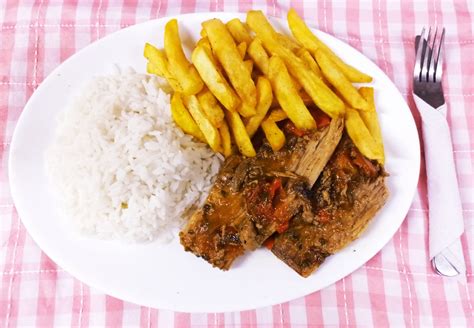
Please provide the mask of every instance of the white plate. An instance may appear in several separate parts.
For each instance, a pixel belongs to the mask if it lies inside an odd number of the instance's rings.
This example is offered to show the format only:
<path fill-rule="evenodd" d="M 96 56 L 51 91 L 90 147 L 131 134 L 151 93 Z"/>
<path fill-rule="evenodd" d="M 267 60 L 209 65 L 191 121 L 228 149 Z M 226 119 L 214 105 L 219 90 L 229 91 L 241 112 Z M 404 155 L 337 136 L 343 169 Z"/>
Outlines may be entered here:
<path fill-rule="evenodd" d="M 60 266 L 82 281 L 112 296 L 143 305 L 189 312 L 214 312 L 250 309 L 283 302 L 314 292 L 334 283 L 357 269 L 377 253 L 392 237 L 401 224 L 411 203 L 418 180 L 420 157 L 418 134 L 410 111 L 401 95 L 386 75 L 366 57 L 348 45 L 324 33 L 317 31 L 318 36 L 346 61 L 373 76 L 377 106 L 383 132 L 387 160 L 386 168 L 389 173 L 388 184 L 391 194 L 389 201 L 358 240 L 327 260 L 317 272 L 308 278 L 302 278 L 266 250 L 262 249 L 246 255 L 228 273 L 213 268 L 206 262 L 183 250 L 177 238 L 168 246 L 155 243 L 143 245 L 130 245 L 75 237 L 58 214 L 44 169 L 44 152 L 52 140 L 56 117 L 89 80 L 98 75 L 112 73 L 114 62 L 123 68 L 129 66 L 144 73 L 146 62 L 142 55 L 144 43 L 149 42 L 162 46 L 163 27 L 169 18 L 164 18 L 129 27 L 95 42 L 68 59 L 48 76 L 29 100 L 18 122 L 11 145 L 9 168 L 11 190 L 15 204 L 23 223 L 32 237 L 47 255 Z M 178 15 L 183 40 L 197 40 L 201 22 L 212 17 L 220 18 L 225 21 L 235 17 L 246 18 L 241 14 L 219 13 Z M 286 30 L 286 21 L 271 20 L 281 30 Z"/>

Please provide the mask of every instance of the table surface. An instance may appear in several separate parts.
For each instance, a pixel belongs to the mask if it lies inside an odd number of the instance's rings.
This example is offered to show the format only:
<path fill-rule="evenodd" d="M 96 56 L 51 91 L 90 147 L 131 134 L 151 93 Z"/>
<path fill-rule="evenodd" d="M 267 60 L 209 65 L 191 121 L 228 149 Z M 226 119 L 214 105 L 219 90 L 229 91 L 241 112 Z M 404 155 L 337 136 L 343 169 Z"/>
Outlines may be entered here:
<path fill-rule="evenodd" d="M 57 2 L 52 0 L 22 1 L 9 0 L 0 2 L 0 322 L 0 326 L 56 326 L 239 327 L 299 327 L 329 325 L 340 326 L 474 326 L 474 282 L 472 265 L 474 261 L 474 150 L 474 71 L 473 4 L 470 0 L 391 1 L 383 0 L 329 1 L 226 1 L 222 0 L 202 1 L 117 1 L 109 0 Z M 411 94 L 411 79 L 414 60 L 413 37 L 424 26 L 446 26 L 444 90 L 449 109 L 448 120 L 452 130 L 453 146 L 462 201 L 466 232 L 462 238 L 467 268 L 467 284 L 438 276 L 432 271 L 428 258 L 428 220 L 425 170 L 422 164 L 417 192 L 404 223 L 389 243 L 363 267 L 324 290 L 281 304 L 244 312 L 188 314 L 143 307 L 105 295 L 75 279 L 49 259 L 32 240 L 21 223 L 9 193 L 7 161 L 11 138 L 17 121 L 27 100 L 45 77 L 64 60 L 97 39 L 127 26 L 156 18 L 183 13 L 217 11 L 244 12 L 250 9 L 261 9 L 269 16 L 284 17 L 290 7 L 295 8 L 313 26 L 331 34 L 355 47 L 376 63 L 394 82 L 406 99 L 419 128 L 419 118 Z"/>

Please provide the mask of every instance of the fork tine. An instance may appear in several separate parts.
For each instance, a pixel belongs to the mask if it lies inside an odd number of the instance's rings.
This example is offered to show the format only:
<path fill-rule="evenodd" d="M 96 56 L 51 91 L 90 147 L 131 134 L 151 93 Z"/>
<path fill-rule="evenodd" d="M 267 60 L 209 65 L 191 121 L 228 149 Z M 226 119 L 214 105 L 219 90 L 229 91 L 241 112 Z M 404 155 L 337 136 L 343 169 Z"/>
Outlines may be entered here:
<path fill-rule="evenodd" d="M 443 28 L 439 42 L 438 50 L 437 51 L 436 60 L 434 64 L 434 68 L 433 77 L 434 82 L 441 82 L 442 77 L 443 65 L 443 50 L 444 46 L 445 28 Z"/>
<path fill-rule="evenodd" d="M 434 80 L 435 66 L 435 62 L 433 59 L 433 55 L 435 54 L 436 48 L 435 46 L 438 29 L 436 26 L 434 35 L 432 38 L 431 46 L 429 46 L 430 42 L 431 41 L 426 42 L 428 43 L 428 52 L 427 65 L 426 63 L 427 68 L 426 81 L 430 82 L 430 77 L 433 77 L 433 82 Z"/>
<path fill-rule="evenodd" d="M 419 80 L 420 80 L 421 72 L 422 52 L 423 52 L 424 44 L 424 39 L 425 30 L 424 26 L 421 32 L 418 44 L 416 51 L 416 56 L 414 70 L 414 79 Z"/>
<path fill-rule="evenodd" d="M 430 47 L 431 33 L 431 25 L 428 30 L 428 34 L 426 42 L 427 43 L 423 42 L 424 45 L 423 50 L 421 61 L 421 72 L 420 81 L 426 81 L 428 80 L 429 68 L 429 60 L 431 51 Z"/>

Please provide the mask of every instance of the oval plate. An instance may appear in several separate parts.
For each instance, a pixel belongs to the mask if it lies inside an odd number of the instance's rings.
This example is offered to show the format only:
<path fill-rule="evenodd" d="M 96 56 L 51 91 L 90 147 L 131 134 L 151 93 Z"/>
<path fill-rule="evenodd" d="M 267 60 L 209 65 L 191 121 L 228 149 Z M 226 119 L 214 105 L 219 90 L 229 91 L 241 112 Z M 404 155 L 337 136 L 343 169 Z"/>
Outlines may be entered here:
<path fill-rule="evenodd" d="M 146 62 L 142 54 L 145 41 L 161 46 L 164 27 L 170 16 L 123 29 L 92 44 L 78 52 L 63 63 L 46 78 L 29 100 L 19 120 L 12 140 L 9 161 L 11 191 L 18 212 L 27 230 L 44 252 L 61 267 L 85 283 L 117 298 L 147 306 L 190 312 L 215 312 L 244 310 L 284 302 L 314 292 L 334 283 L 357 269 L 377 253 L 392 237 L 401 224 L 410 206 L 418 181 L 420 158 L 418 134 L 410 111 L 402 96 L 386 75 L 366 57 L 348 45 L 325 33 L 314 31 L 321 39 L 348 63 L 373 76 L 377 107 L 384 137 L 386 154 L 386 170 L 390 173 L 388 184 L 391 195 L 387 203 L 360 238 L 326 261 L 316 273 L 305 280 L 266 250 L 261 249 L 244 256 L 227 272 L 212 268 L 208 263 L 183 250 L 177 238 L 169 244 L 154 243 L 134 245 L 78 237 L 71 232 L 66 220 L 59 215 L 44 168 L 44 151 L 52 141 L 56 117 L 94 76 L 113 73 L 113 64 L 133 68 L 138 72 L 145 72 Z M 200 22 L 215 17 L 225 21 L 237 17 L 245 20 L 245 15 L 234 13 L 201 13 L 177 16 L 184 44 L 199 39 Z M 281 31 L 288 31 L 285 21 L 272 19 L 274 26 Z"/>

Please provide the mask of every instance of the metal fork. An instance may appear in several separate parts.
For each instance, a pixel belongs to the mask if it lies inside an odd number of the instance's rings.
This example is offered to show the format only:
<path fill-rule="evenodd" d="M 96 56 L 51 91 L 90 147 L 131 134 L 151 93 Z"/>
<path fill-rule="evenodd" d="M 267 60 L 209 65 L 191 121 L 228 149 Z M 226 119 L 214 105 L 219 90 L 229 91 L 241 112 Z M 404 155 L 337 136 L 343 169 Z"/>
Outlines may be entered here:
<path fill-rule="evenodd" d="M 413 93 L 423 101 L 419 101 L 415 96 L 415 101 L 419 110 L 437 110 L 443 112 L 447 111 L 442 87 L 443 57 L 443 44 L 445 33 L 444 27 L 438 39 L 438 28 L 435 29 L 433 34 L 430 26 L 426 40 L 425 39 L 425 29 L 424 27 L 420 35 L 416 37 L 415 41 L 416 51 L 416 57 L 413 76 Z M 433 257 L 432 261 L 432 265 L 434 269 L 438 274 L 446 276 L 454 276 L 459 275 L 460 271 L 451 259 L 445 256 L 443 252 Z M 427 140 L 424 140 L 426 145 Z"/>
<path fill-rule="evenodd" d="M 443 53 L 443 46 L 445 33 L 445 29 L 443 27 L 439 40 L 437 40 L 438 28 L 436 27 L 433 36 L 431 26 L 428 31 L 427 41 L 424 40 L 425 28 L 423 28 L 420 36 L 416 38 L 416 58 L 414 70 L 413 83 L 414 93 L 430 105 L 437 109 L 445 103 L 442 87 Z"/>

